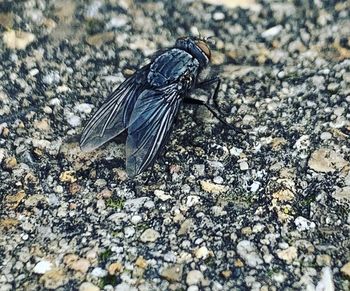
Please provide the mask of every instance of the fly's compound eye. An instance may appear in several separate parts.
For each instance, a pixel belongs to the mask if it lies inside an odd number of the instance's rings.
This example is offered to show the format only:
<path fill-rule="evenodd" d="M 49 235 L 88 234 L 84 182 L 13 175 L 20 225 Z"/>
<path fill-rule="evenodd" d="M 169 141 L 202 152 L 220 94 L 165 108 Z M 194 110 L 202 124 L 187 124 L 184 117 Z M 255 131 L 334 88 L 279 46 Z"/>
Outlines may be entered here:
<path fill-rule="evenodd" d="M 203 52 L 208 58 L 210 61 L 211 57 L 211 51 L 209 47 L 205 41 L 201 40 L 197 40 L 196 43 L 196 44 Z"/>

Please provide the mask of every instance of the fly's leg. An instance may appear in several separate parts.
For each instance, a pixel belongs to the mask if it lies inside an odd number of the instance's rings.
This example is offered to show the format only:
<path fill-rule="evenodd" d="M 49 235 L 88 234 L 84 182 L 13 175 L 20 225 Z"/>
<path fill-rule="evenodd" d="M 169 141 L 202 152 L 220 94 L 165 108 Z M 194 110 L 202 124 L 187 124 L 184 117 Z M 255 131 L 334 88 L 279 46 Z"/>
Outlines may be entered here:
<path fill-rule="evenodd" d="M 197 88 L 201 88 L 202 89 L 207 87 L 213 84 L 218 82 L 220 83 L 221 81 L 219 77 L 213 77 L 213 78 L 205 80 L 199 83 L 197 83 L 195 87 Z"/>
<path fill-rule="evenodd" d="M 204 88 L 214 83 L 216 83 L 216 85 L 215 90 L 213 94 L 208 100 L 213 99 L 213 102 L 220 114 L 222 115 L 222 112 L 220 112 L 220 107 L 217 101 L 217 97 L 219 92 L 219 89 L 221 84 L 221 80 L 219 77 L 216 77 L 209 79 L 199 83 L 195 86 L 198 88 Z"/>
<path fill-rule="evenodd" d="M 225 125 L 239 133 L 243 133 L 243 131 L 239 128 L 238 128 L 233 125 L 228 123 L 221 117 L 221 113 L 216 111 L 213 107 L 206 102 L 204 101 L 188 97 L 184 99 L 184 103 L 185 102 L 189 104 L 193 104 L 202 105 L 206 107 L 213 115 L 216 118 Z M 197 84 L 197 87 L 201 88 L 204 86 L 208 86 L 208 85 L 216 82 L 217 84 L 215 90 L 213 94 L 208 100 L 213 99 L 214 103 L 217 108 L 219 107 L 216 101 L 218 94 L 221 82 L 220 78 L 215 77 L 215 78 L 210 79 Z"/>

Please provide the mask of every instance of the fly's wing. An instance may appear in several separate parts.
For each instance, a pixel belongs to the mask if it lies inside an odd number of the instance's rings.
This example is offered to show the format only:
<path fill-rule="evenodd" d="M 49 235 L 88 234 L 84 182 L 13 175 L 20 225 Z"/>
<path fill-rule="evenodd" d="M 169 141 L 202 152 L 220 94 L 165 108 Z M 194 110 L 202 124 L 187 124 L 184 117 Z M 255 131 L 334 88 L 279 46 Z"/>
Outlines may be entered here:
<path fill-rule="evenodd" d="M 126 144 L 126 168 L 129 176 L 134 176 L 139 174 L 153 162 L 163 145 L 169 133 L 175 117 L 179 109 L 182 99 L 175 83 L 164 88 L 157 90 L 153 90 L 149 89 L 142 92 L 135 104 L 130 120 L 128 130 L 128 136 Z"/>
<path fill-rule="evenodd" d="M 80 148 L 85 151 L 90 151 L 95 149 L 124 131 L 127 127 L 132 110 L 137 99 L 146 86 L 147 74 L 149 70 L 149 66 L 146 66 L 138 71 L 132 76 L 122 83 L 108 98 L 92 117 L 84 129 L 80 141 Z"/>

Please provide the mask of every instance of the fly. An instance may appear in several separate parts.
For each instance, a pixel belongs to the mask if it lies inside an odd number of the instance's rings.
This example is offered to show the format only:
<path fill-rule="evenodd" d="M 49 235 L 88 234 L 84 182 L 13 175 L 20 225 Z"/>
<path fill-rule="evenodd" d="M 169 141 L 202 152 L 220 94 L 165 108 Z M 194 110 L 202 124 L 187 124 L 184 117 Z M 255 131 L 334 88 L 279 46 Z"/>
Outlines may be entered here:
<path fill-rule="evenodd" d="M 126 151 L 126 169 L 130 178 L 139 174 L 152 164 L 162 148 L 170 132 L 172 125 L 182 103 L 186 102 L 204 105 L 219 119 L 225 123 L 210 105 L 202 101 L 187 97 L 192 89 L 204 87 L 210 84 L 217 83 L 214 96 L 218 93 L 220 82 L 218 78 L 209 79 L 203 82 L 198 82 L 198 77 L 201 71 L 209 64 L 211 57 L 211 51 L 206 39 L 193 37 L 184 37 L 178 39 L 173 47 L 160 54 L 150 63 L 140 69 L 127 79 L 113 92 L 96 112 L 87 124 L 83 131 L 80 142 L 81 150 L 90 151 L 95 149 L 127 130 Z"/>

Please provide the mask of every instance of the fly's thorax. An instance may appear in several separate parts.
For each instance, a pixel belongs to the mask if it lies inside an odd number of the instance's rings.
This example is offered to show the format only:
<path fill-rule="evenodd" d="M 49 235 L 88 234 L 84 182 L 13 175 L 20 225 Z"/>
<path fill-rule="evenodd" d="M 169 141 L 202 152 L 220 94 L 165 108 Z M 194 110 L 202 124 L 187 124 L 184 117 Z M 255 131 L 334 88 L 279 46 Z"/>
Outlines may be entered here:
<path fill-rule="evenodd" d="M 183 76 L 189 74 L 193 76 L 197 76 L 199 69 L 200 65 L 199 61 L 186 51 L 176 48 L 174 48 L 167 51 L 156 58 L 150 67 L 150 72 L 148 73 L 147 80 L 150 85 L 156 87 L 163 87 L 168 85 L 174 82 L 180 81 Z"/>
<path fill-rule="evenodd" d="M 205 41 L 201 39 L 193 38 L 189 37 L 185 37 L 183 38 L 179 38 L 176 42 L 174 47 L 182 49 L 189 53 L 199 61 L 201 68 L 205 67 L 209 64 L 211 56 L 211 52 L 209 47 Z"/>

